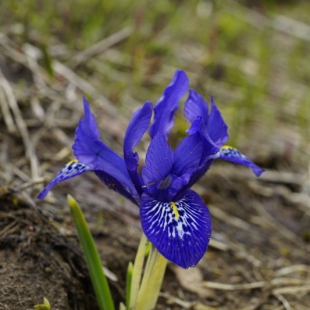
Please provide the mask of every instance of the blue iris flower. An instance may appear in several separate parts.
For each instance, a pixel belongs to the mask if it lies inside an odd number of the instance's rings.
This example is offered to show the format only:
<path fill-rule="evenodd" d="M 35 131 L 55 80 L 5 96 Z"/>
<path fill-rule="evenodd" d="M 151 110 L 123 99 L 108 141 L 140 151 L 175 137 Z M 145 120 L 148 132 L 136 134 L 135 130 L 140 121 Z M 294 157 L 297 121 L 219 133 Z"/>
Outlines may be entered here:
<path fill-rule="evenodd" d="M 84 98 L 84 119 L 80 120 L 75 133 L 75 139 L 72 149 L 77 160 L 71 162 L 66 165 L 37 197 L 44 198 L 50 189 L 58 183 L 89 171 L 93 171 L 109 188 L 121 194 L 139 207 L 141 219 L 142 228 L 146 236 L 163 256 L 170 261 L 184 268 L 195 266 L 206 252 L 210 240 L 212 227 L 210 212 L 198 194 L 190 189 L 206 172 L 215 159 L 222 159 L 250 167 L 257 177 L 264 171 L 236 149 L 224 145 L 228 139 L 227 127 L 212 97 L 211 100 L 211 110 L 199 94 L 193 90 L 189 90 L 189 80 L 184 71 L 177 70 L 172 80 L 155 106 L 153 108 L 151 102 L 147 102 L 134 113 L 125 133 L 123 150 L 124 158 L 120 157 L 100 140 L 99 133 L 95 119 L 90 110 L 88 101 Z M 184 109 L 184 114 L 191 124 L 186 136 L 173 151 L 168 143 L 167 139 L 174 122 L 174 116 L 179 107 L 180 100 L 187 92 L 189 93 Z M 134 150 L 147 130 L 151 138 L 142 172 L 138 173 L 139 157 Z M 154 111 L 154 122 L 150 123 Z"/>

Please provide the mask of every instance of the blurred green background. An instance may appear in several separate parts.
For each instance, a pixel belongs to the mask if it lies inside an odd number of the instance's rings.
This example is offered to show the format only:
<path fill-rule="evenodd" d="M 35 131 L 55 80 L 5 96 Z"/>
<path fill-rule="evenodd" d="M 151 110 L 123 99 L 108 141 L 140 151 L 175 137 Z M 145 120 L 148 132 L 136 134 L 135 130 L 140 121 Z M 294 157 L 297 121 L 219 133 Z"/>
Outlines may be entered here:
<path fill-rule="evenodd" d="M 212 93 L 229 126 L 230 144 L 239 148 L 263 166 L 271 168 L 299 169 L 308 163 L 309 146 L 310 94 L 310 1 L 235 1 L 231 0 L 213 1 L 140 1 L 122 0 L 118 1 L 80 0 L 56 1 L 23 0 L 19 1 L 2 0 L 0 4 L 1 33 L 14 42 L 16 49 L 22 50 L 29 44 L 39 49 L 43 56 L 37 61 L 47 77 L 46 83 L 56 89 L 61 82 L 53 65 L 55 59 L 69 68 L 95 88 L 98 93 L 106 97 L 128 121 L 133 110 L 148 100 L 157 101 L 163 89 L 172 77 L 175 68 L 183 69 L 189 75 L 192 87 L 201 93 L 208 102 Z M 183 134 L 188 124 L 181 121 L 181 112 L 177 117 L 177 131 Z M 112 42 L 101 45 L 97 51 L 91 47 L 112 35 Z M 22 74 L 15 84 L 21 89 L 27 87 Z M 82 52 L 90 48 L 88 55 L 80 59 Z M 19 101 L 27 103 L 27 98 L 20 96 Z M 8 57 L 8 53 L 2 45 L 1 50 Z M 43 95 L 39 93 L 38 98 L 44 101 Z"/>

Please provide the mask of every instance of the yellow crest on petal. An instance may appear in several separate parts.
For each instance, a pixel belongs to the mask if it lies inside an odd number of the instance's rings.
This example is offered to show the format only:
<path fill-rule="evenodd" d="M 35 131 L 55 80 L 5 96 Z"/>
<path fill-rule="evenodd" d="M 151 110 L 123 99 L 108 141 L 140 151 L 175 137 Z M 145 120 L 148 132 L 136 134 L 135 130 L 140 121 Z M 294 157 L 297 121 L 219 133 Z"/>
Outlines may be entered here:
<path fill-rule="evenodd" d="M 175 216 L 177 220 L 178 220 L 180 216 L 176 205 L 174 202 L 170 202 L 170 204 L 172 208 L 173 213 Z"/>

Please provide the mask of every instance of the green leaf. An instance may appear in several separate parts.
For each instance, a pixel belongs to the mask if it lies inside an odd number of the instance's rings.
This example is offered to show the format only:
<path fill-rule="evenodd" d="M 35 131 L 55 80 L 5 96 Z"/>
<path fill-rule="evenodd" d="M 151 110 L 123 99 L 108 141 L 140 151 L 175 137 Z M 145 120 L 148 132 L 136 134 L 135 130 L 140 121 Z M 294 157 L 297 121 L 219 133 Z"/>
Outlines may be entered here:
<path fill-rule="evenodd" d="M 115 310 L 114 305 L 108 283 L 103 271 L 103 270 L 99 255 L 92 236 L 82 211 L 77 203 L 72 196 L 68 195 L 67 198 L 68 202 L 75 225 L 77 229 L 79 239 L 82 246 L 88 268 L 100 310 Z"/>

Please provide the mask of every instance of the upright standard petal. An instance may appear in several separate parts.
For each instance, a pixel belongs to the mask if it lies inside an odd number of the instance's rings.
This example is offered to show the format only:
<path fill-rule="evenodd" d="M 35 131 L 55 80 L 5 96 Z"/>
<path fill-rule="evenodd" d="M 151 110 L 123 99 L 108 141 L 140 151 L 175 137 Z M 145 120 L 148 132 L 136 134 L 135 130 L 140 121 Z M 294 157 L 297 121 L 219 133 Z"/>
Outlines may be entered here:
<path fill-rule="evenodd" d="M 215 145 L 211 138 L 210 138 L 204 122 L 201 116 L 198 116 L 193 122 L 190 128 L 187 132 L 191 136 L 199 133 L 202 140 L 202 154 L 199 167 L 201 168 L 205 163 L 208 159 L 215 155 L 219 150 L 219 146 Z"/>
<path fill-rule="evenodd" d="M 124 145 L 123 149 L 125 162 L 131 179 L 135 186 L 138 192 L 141 193 L 142 191 L 140 177 L 138 174 L 137 169 L 139 165 L 139 157 L 137 153 L 133 151 L 137 144 L 138 144 L 149 127 L 150 121 L 152 114 L 152 102 L 146 102 L 143 107 L 138 110 L 134 113 L 130 122 L 127 128 L 126 133 L 124 139 Z"/>
<path fill-rule="evenodd" d="M 212 95 L 211 100 L 212 107 L 210 114 L 208 110 L 208 105 L 203 99 L 200 94 L 193 90 L 190 90 L 189 96 L 185 103 L 184 112 L 185 117 L 193 124 L 199 115 L 202 119 L 207 131 L 210 138 L 216 146 L 220 147 L 228 140 L 228 136 L 227 131 L 228 128 L 222 117 L 220 112 L 215 103 Z"/>
<path fill-rule="evenodd" d="M 226 141 L 227 141 L 229 137 L 227 132 L 228 128 L 222 117 L 222 116 L 215 103 L 214 100 L 213 96 L 211 96 L 211 102 L 212 106 L 207 125 L 207 129 L 210 137 L 214 143 L 215 144 L 219 147 L 223 146 Z"/>
<path fill-rule="evenodd" d="M 73 160 L 68 163 L 56 176 L 38 195 L 38 199 L 42 199 L 45 198 L 48 193 L 53 187 L 59 183 L 84 173 L 91 170 L 90 167 L 87 166 L 75 160 Z"/>
<path fill-rule="evenodd" d="M 199 166 L 202 155 L 202 137 L 198 132 L 192 135 L 191 135 L 184 138 L 177 147 L 174 153 L 174 163 L 172 171 L 175 175 L 180 176 L 186 173 L 191 173 L 197 170 Z"/>
<path fill-rule="evenodd" d="M 146 165 L 142 169 L 142 174 L 143 180 L 145 184 L 149 184 L 154 182 L 159 181 L 168 176 L 171 171 L 173 163 L 173 153 L 170 146 L 167 141 L 164 135 L 159 132 L 152 140 L 146 154 Z"/>
<path fill-rule="evenodd" d="M 140 210 L 142 228 L 146 236 L 164 257 L 170 261 L 183 268 L 187 268 L 195 266 L 200 260 L 206 252 L 210 239 L 212 230 L 211 217 L 209 211 L 197 193 L 188 189 L 182 199 L 174 202 L 169 202 L 165 203 L 157 201 L 145 194 L 142 195 Z"/>
<path fill-rule="evenodd" d="M 192 124 L 199 115 L 203 120 L 204 124 L 208 124 L 208 105 L 203 99 L 200 94 L 195 91 L 191 89 L 189 92 L 189 96 L 185 102 L 184 109 L 184 115 Z"/>
<path fill-rule="evenodd" d="M 89 138 L 95 139 L 97 138 L 98 139 L 100 135 L 99 130 L 97 127 L 96 121 L 94 115 L 91 113 L 89 105 L 90 105 L 86 98 L 84 97 L 83 96 L 84 112 L 84 117 L 85 119 L 81 121 L 80 127 L 79 129 L 84 131 L 84 133 L 88 135 Z"/>
<path fill-rule="evenodd" d="M 154 122 L 150 128 L 149 132 L 152 138 L 159 132 L 163 133 L 167 137 L 173 125 L 174 115 L 178 108 L 180 99 L 186 94 L 189 85 L 189 81 L 187 76 L 184 71 L 180 70 L 176 70 L 175 74 L 173 79 L 166 89 L 165 89 L 163 94 L 155 106 L 154 109 L 155 116 L 154 117 Z"/>
<path fill-rule="evenodd" d="M 259 176 L 265 171 L 259 167 L 251 161 L 244 155 L 241 152 L 234 148 L 227 146 L 223 146 L 220 150 L 214 157 L 216 159 L 221 159 L 229 161 L 238 164 L 244 165 L 252 169 L 256 176 Z"/>
<path fill-rule="evenodd" d="M 77 127 L 75 133 L 75 141 L 72 147 L 74 151 L 75 156 L 77 157 L 79 161 L 91 166 L 92 166 L 93 154 L 93 144 L 92 146 L 93 141 L 98 140 L 100 136 L 99 130 L 98 130 L 96 122 L 94 115 L 90 111 L 89 103 L 84 96 L 84 119 L 80 119 Z"/>

